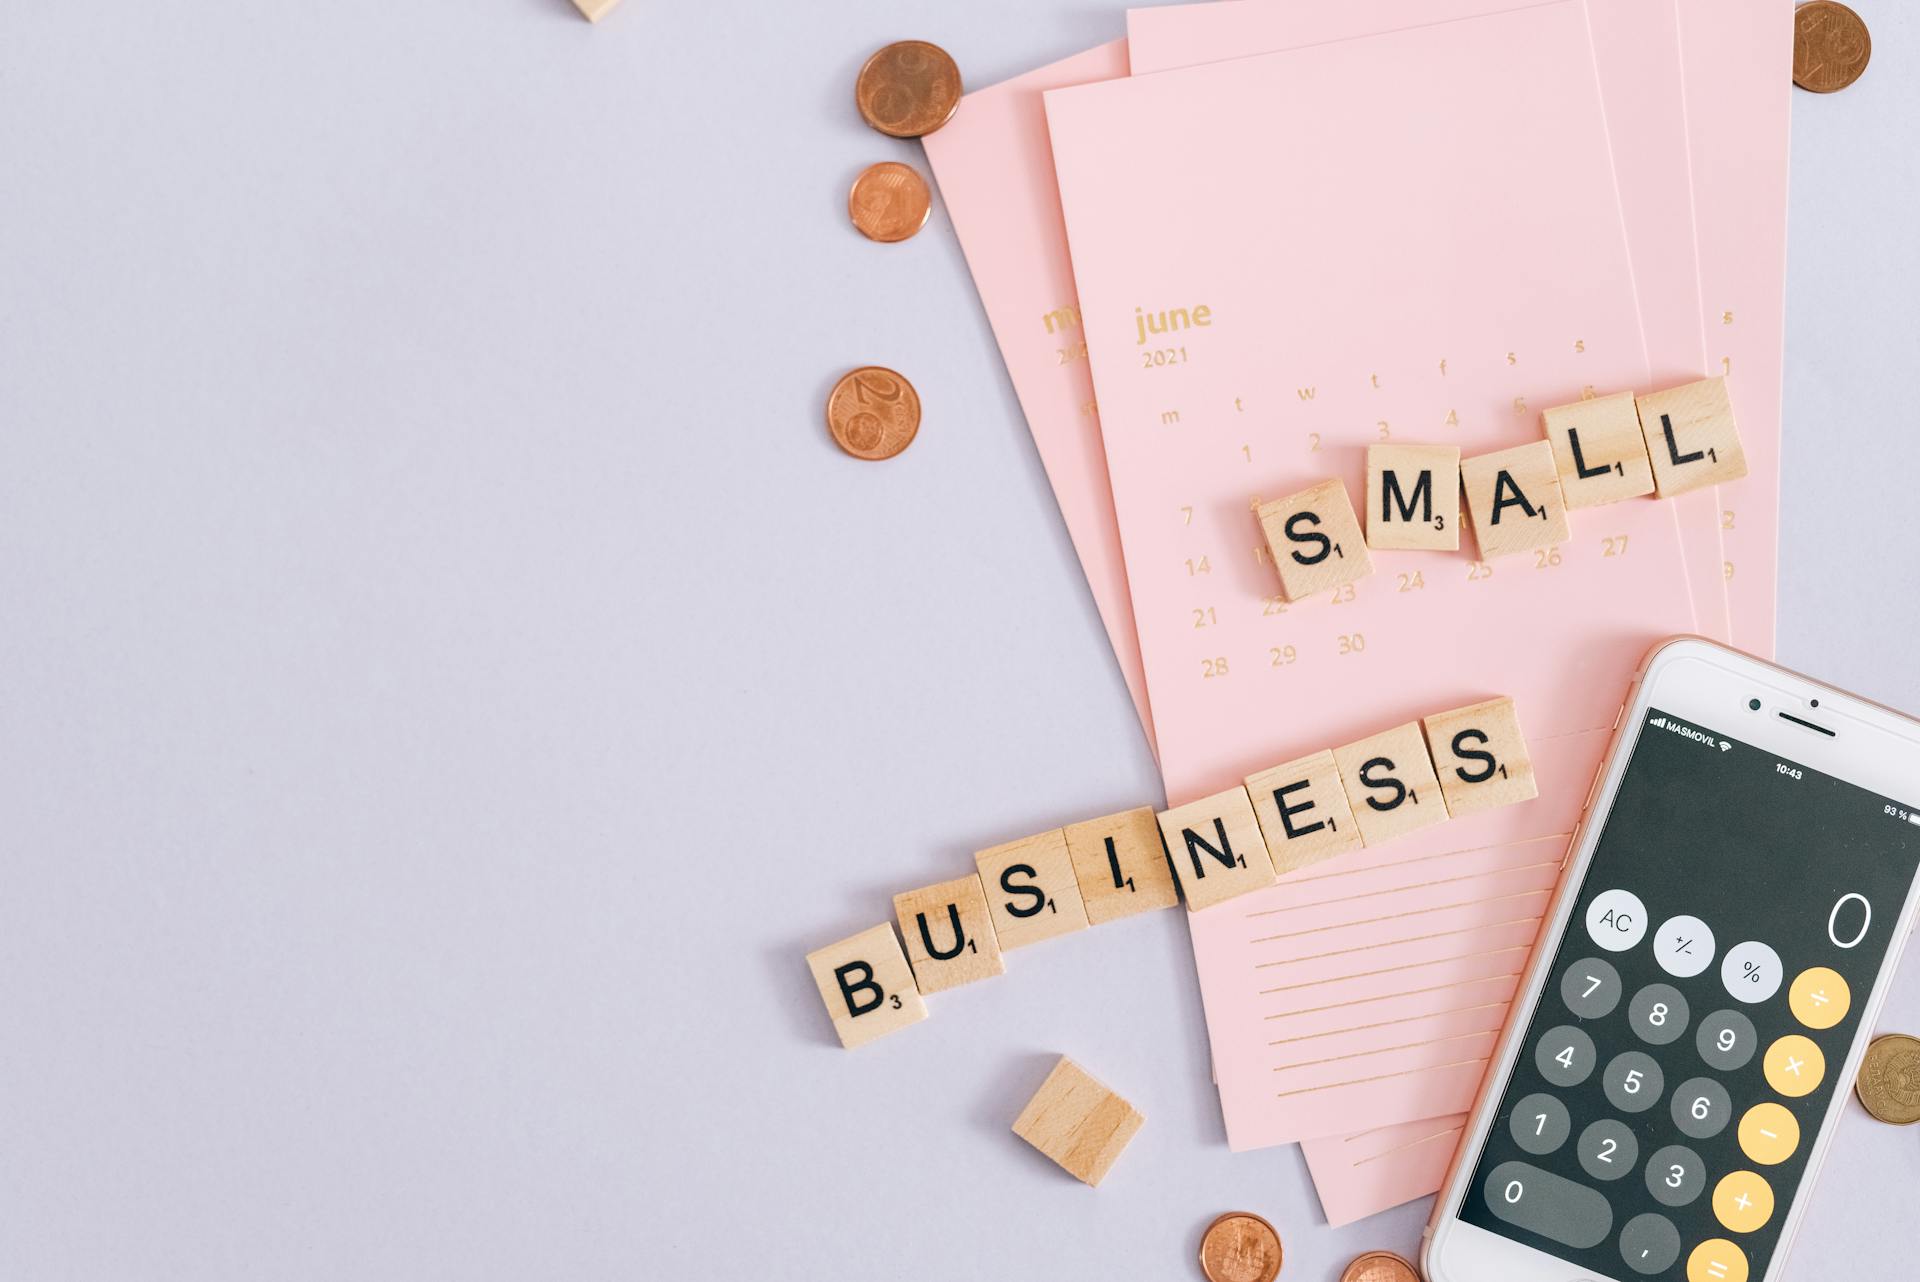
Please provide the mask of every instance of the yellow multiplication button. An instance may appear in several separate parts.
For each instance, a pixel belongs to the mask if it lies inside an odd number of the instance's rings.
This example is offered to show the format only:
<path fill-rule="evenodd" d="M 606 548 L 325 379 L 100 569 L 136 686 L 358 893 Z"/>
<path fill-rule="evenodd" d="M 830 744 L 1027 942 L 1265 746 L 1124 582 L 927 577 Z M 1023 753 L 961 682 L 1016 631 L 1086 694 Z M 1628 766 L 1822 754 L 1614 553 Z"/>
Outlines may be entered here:
<path fill-rule="evenodd" d="M 1764 1165 L 1776 1165 L 1792 1155 L 1799 1142 L 1800 1128 L 1794 1115 L 1782 1105 L 1772 1102 L 1763 1102 L 1749 1109 L 1742 1117 L 1737 1131 L 1740 1148 L 1754 1162 Z"/>
<path fill-rule="evenodd" d="M 1816 1088 L 1824 1077 L 1824 1057 L 1818 1046 L 1808 1038 L 1797 1034 L 1788 1034 L 1778 1039 L 1769 1046 L 1763 1058 L 1763 1072 L 1768 1083 L 1779 1094 L 1790 1097 L 1804 1096 Z"/>
<path fill-rule="evenodd" d="M 1735 1171 L 1722 1178 L 1715 1187 L 1712 1197 L 1712 1207 L 1719 1222 L 1731 1231 L 1742 1233 L 1752 1232 L 1763 1226 L 1771 1217 L 1774 1201 L 1772 1190 L 1762 1176 L 1750 1171 Z"/>
<path fill-rule="evenodd" d="M 1710 1239 L 1700 1243 L 1689 1255 L 1687 1267 L 1687 1282 L 1748 1282 L 1748 1264 L 1743 1251 L 1733 1243 L 1724 1239 Z"/>
<path fill-rule="evenodd" d="M 1796 1019 L 1804 1026 L 1818 1030 L 1831 1028 L 1842 1020 L 1850 1008 L 1850 990 L 1845 980 L 1835 971 L 1826 967 L 1814 967 L 1802 971 L 1792 982 L 1789 992 L 1789 1006 Z"/>

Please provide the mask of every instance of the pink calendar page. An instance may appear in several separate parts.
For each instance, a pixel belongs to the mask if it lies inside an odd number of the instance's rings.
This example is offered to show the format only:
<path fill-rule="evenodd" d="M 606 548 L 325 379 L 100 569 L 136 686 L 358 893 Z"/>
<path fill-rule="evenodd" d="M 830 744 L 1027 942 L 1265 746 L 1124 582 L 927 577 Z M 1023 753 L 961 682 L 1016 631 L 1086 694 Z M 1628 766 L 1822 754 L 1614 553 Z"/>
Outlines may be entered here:
<path fill-rule="evenodd" d="M 1046 90 L 1124 77 L 1128 70 L 1126 41 L 1114 41 L 965 97 L 951 122 L 922 141 L 1036 447 L 1151 746 L 1153 728 L 1097 416 L 1041 99 Z"/>
<path fill-rule="evenodd" d="M 1588 0 L 1588 20 L 1649 363 L 1650 386 L 1666 387 L 1698 379 L 1707 373 L 1686 111 L 1675 0 Z M 1128 12 L 1131 72 L 1138 75 L 1301 46 L 1362 33 L 1436 23 L 1527 7 L 1532 0 L 1380 0 L 1330 7 L 1274 0 L 1222 0 L 1206 3 L 1135 9 Z M 1697 631 L 1726 642 L 1731 636 L 1722 544 L 1722 504 L 1711 490 L 1675 500 Z"/>
<path fill-rule="evenodd" d="M 1538 438 L 1537 409 L 1597 388 L 1644 386 L 1647 371 L 1584 13 L 1568 3 L 1047 94 L 1054 149 L 1123 546 L 1170 802 L 1226 787 L 1255 768 L 1482 694 L 1516 694 L 1542 762 L 1542 799 L 1494 816 L 1477 816 L 1308 870 L 1360 876 L 1362 907 L 1434 914 L 1421 939 L 1381 930 L 1333 895 L 1302 928 L 1250 934 L 1247 915 L 1301 905 L 1293 883 L 1192 919 L 1230 1143 L 1243 1148 L 1439 1114 L 1469 1099 L 1497 1017 L 1479 1030 L 1435 992 L 1500 976 L 1434 938 L 1522 956 L 1532 937 L 1524 915 L 1492 923 L 1435 893 L 1433 882 L 1525 904 L 1552 881 L 1540 834 L 1565 832 L 1604 735 L 1636 657 L 1654 637 L 1693 625 L 1673 506 L 1645 500 L 1579 514 L 1567 545 L 1486 566 L 1470 555 L 1379 553 L 1376 575 L 1332 599 L 1281 604 L 1250 507 L 1332 474 L 1357 493 L 1366 443 L 1379 439 L 1458 442 L 1469 454 Z M 1368 1060 L 1276 1050 L 1271 1024 L 1276 994 L 1325 986 L 1403 1010 L 1400 1041 L 1338 1035 Z M 1172 311 L 1205 309 L 1208 323 L 1169 330 Z M 1305 940 L 1352 931 L 1359 942 L 1333 950 Z M 1420 862 L 1458 859 L 1461 870 L 1430 878 Z M 1372 974 L 1334 968 L 1371 951 Z M 1293 985 L 1269 982 L 1285 966 L 1299 966 Z"/>
<path fill-rule="evenodd" d="M 1695 379 L 1706 368 L 1687 129 L 1675 0 L 1589 0 L 1588 19 L 1654 386 Z M 1129 16 L 1130 62 L 1136 75 L 1312 43 L 1350 17 L 1307 5 L 1244 0 L 1131 10 Z M 1305 1143 L 1305 1155 L 1330 1222 L 1343 1223 L 1437 1189 L 1459 1128 L 1456 1116 L 1442 1123 L 1426 1120 Z M 1679 499 L 1679 517 L 1693 604 L 1702 634 L 1730 639 L 1721 537 L 1722 505 L 1716 492 L 1704 491 Z M 1379 0 L 1370 11 L 1381 30 L 1527 6 L 1505 0 Z M 1503 1014 L 1504 998 L 1487 1009 Z"/>
<path fill-rule="evenodd" d="M 1773 654 L 1777 593 L 1781 415 L 1793 0 L 1678 0 L 1682 55 L 1710 370 L 1727 374 L 1749 468 L 1748 477 L 1720 488 L 1727 581 L 1734 644 L 1760 656 Z"/>

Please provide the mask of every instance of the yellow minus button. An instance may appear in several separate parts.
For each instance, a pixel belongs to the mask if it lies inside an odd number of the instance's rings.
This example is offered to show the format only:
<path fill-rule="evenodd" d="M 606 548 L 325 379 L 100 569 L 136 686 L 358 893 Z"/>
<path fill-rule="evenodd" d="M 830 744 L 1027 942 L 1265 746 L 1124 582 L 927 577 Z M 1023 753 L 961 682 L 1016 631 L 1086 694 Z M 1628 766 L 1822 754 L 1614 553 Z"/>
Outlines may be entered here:
<path fill-rule="evenodd" d="M 1740 1148 L 1751 1160 L 1762 1165 L 1775 1165 L 1787 1159 L 1796 1150 L 1801 1131 L 1794 1115 L 1782 1105 L 1772 1102 L 1763 1102 L 1749 1109 L 1742 1117 L 1737 1132 Z"/>

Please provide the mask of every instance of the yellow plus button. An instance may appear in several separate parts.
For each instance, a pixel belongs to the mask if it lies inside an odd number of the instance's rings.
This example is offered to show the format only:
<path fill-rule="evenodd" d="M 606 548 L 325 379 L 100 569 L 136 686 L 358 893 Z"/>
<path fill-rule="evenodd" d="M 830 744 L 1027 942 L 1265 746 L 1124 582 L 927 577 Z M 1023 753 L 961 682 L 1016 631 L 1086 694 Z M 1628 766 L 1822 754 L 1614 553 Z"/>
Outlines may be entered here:
<path fill-rule="evenodd" d="M 1744 1254 L 1738 1246 L 1724 1239 L 1711 1239 L 1702 1242 L 1690 1253 L 1687 1266 L 1687 1282 L 1747 1282 L 1749 1268 Z"/>
<path fill-rule="evenodd" d="M 1850 1007 L 1850 990 L 1845 980 L 1835 971 L 1826 967 L 1814 967 L 1803 971 L 1795 978 L 1789 989 L 1789 1006 L 1796 1019 L 1804 1026 L 1818 1030 L 1830 1029 L 1844 1018 Z"/>
<path fill-rule="evenodd" d="M 1713 1191 L 1712 1204 L 1716 1219 L 1729 1230 L 1740 1233 L 1749 1233 L 1763 1226 L 1771 1218 L 1774 1202 L 1772 1190 L 1762 1176 L 1750 1171 L 1735 1171 L 1722 1178 Z"/>
<path fill-rule="evenodd" d="M 1768 1083 L 1779 1094 L 1790 1097 L 1804 1096 L 1816 1088 L 1824 1077 L 1824 1057 L 1818 1046 L 1808 1038 L 1797 1034 L 1790 1034 L 1777 1039 L 1767 1050 L 1763 1058 L 1763 1072 Z"/>

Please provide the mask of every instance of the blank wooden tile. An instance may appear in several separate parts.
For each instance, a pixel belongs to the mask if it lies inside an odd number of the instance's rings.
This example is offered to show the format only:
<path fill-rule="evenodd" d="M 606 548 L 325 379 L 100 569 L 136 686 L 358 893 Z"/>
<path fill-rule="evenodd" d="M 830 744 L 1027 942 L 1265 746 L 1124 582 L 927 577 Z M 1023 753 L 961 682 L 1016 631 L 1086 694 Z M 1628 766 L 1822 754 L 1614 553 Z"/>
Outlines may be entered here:
<path fill-rule="evenodd" d="M 851 1049 L 927 1018 L 927 1012 L 907 961 L 891 926 L 884 923 L 808 954 L 806 960 L 843 1046 Z"/>
<path fill-rule="evenodd" d="M 1548 409 L 1542 414 L 1547 440 L 1552 449 L 1566 507 L 1570 510 L 1598 506 L 1654 492 L 1654 479 L 1632 392 L 1623 392 Z"/>
<path fill-rule="evenodd" d="M 1454 445 L 1374 444 L 1367 449 L 1366 542 L 1373 549 L 1454 550 L 1459 546 L 1460 449 Z"/>
<path fill-rule="evenodd" d="M 1089 924 L 1063 830 L 1058 829 L 977 852 L 976 863 L 1000 947 L 1004 952 L 1063 934 L 1086 929 Z"/>
<path fill-rule="evenodd" d="M 1449 815 L 1419 723 L 1412 722 L 1333 750 L 1348 800 L 1365 845 L 1371 846 L 1448 819 Z"/>
<path fill-rule="evenodd" d="M 1277 879 L 1245 787 L 1237 787 L 1159 814 L 1158 820 L 1176 875 L 1190 910 L 1196 911 L 1272 884 Z"/>
<path fill-rule="evenodd" d="M 1748 471 L 1724 377 L 1717 377 L 1640 396 L 1637 400 L 1638 414 L 1660 498 L 1667 498 L 1746 476 Z"/>
<path fill-rule="evenodd" d="M 1372 573 L 1365 540 L 1343 482 L 1332 478 L 1300 492 L 1262 504 L 1256 511 L 1281 583 L 1281 596 L 1290 603 L 1319 592 L 1328 591 Z"/>
<path fill-rule="evenodd" d="M 919 992 L 924 996 L 1004 973 L 1004 962 L 979 876 L 971 876 L 896 895 L 893 902 Z"/>
<path fill-rule="evenodd" d="M 1139 1111 L 1064 1055 L 1013 1123 L 1012 1131 L 1088 1186 L 1098 1186 L 1145 1120 Z"/>
<path fill-rule="evenodd" d="M 1501 697 L 1425 717 L 1424 722 L 1427 742 L 1449 814 L 1455 817 L 1525 801 L 1537 797 L 1537 788 L 1525 737 L 1521 730 L 1514 701 L 1509 697 Z"/>
<path fill-rule="evenodd" d="M 1570 536 L 1552 448 L 1544 439 L 1462 461 L 1463 489 L 1482 561 L 1563 542 Z"/>
<path fill-rule="evenodd" d="M 1164 849 L 1158 822 L 1153 807 L 1141 807 L 1068 826 L 1064 831 L 1069 854 L 1090 924 L 1097 925 L 1149 910 L 1171 907 L 1179 902 L 1178 891 Z"/>
<path fill-rule="evenodd" d="M 1362 841 L 1332 751 L 1325 750 L 1249 776 L 1245 784 L 1277 875 L 1362 847 Z"/>
<path fill-rule="evenodd" d="M 617 7 L 621 0 L 573 0 L 577 9 L 591 21 L 596 22 Z"/>

